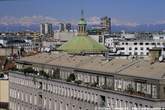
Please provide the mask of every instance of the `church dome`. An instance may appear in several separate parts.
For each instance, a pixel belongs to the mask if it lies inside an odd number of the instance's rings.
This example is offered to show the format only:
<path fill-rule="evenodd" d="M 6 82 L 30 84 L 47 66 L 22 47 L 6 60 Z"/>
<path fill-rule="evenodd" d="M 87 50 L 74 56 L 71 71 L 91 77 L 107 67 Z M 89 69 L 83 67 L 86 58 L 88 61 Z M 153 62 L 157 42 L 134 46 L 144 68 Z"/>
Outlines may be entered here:
<path fill-rule="evenodd" d="M 108 50 L 107 49 L 105 46 L 104 46 L 100 44 L 96 41 L 90 37 L 88 36 L 75 36 L 74 38 L 69 41 L 65 43 L 57 49 L 68 53 L 74 54 L 89 53 L 102 53 Z"/>
<path fill-rule="evenodd" d="M 108 50 L 107 49 L 104 45 L 99 44 L 97 41 L 96 41 L 87 35 L 86 28 L 86 24 L 87 26 L 86 20 L 82 17 L 79 22 L 78 27 L 79 25 L 78 30 L 78 35 L 74 37 L 69 41 L 65 43 L 56 50 L 58 50 L 73 54 L 77 54 L 90 53 L 103 53 Z"/>

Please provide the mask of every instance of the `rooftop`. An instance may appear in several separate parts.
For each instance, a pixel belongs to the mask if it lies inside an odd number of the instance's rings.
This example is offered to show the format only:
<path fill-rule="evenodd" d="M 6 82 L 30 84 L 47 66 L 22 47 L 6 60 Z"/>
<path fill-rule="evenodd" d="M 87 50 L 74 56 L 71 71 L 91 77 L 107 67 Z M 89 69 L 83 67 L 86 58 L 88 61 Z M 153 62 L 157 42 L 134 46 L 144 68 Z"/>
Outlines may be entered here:
<path fill-rule="evenodd" d="M 57 49 L 60 50 L 70 53 L 74 54 L 89 53 L 101 53 L 107 51 L 106 47 L 100 44 L 90 37 L 88 36 L 76 36 L 74 37 L 68 42 L 64 44 L 60 47 Z"/>
<path fill-rule="evenodd" d="M 140 77 L 144 78 L 157 79 L 163 79 L 163 78 L 165 75 L 165 70 L 164 72 L 165 64 L 165 63 L 162 63 L 156 62 L 153 64 L 149 63 L 151 62 L 147 60 L 137 60 L 119 59 L 113 59 L 110 61 L 106 60 L 106 58 L 102 56 L 85 56 L 71 55 L 63 53 L 59 53 L 53 54 L 41 53 L 43 54 L 38 54 L 34 56 L 26 57 L 23 58 L 18 61 L 18 62 L 20 61 L 34 63 L 38 63 L 52 65 L 56 65 L 66 67 L 81 69 L 86 70 L 94 71 L 98 71 L 103 74 L 116 74 L 130 76 Z"/>

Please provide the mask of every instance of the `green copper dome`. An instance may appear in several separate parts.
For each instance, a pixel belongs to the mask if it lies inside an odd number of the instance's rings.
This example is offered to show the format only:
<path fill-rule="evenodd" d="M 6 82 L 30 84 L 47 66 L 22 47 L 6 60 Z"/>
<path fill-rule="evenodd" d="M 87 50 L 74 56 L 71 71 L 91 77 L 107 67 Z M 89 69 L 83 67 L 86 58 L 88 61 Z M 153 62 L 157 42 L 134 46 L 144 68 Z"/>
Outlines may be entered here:
<path fill-rule="evenodd" d="M 87 23 L 85 19 L 83 17 L 80 19 L 79 23 L 78 32 L 78 36 L 73 37 L 71 40 L 61 46 L 56 50 L 58 50 L 66 52 L 73 54 L 91 53 L 102 53 L 108 50 L 107 49 L 105 46 L 104 46 L 100 44 L 96 41 L 90 37 L 88 35 L 87 37 L 86 27 Z M 82 16 L 83 16 L 83 10 L 82 12 Z"/>
<path fill-rule="evenodd" d="M 107 51 L 107 48 L 104 46 L 100 44 L 96 41 L 90 37 L 88 36 L 75 36 L 74 38 L 69 41 L 58 48 L 58 50 L 59 50 L 70 53 L 74 54 L 89 53 L 101 53 Z"/>

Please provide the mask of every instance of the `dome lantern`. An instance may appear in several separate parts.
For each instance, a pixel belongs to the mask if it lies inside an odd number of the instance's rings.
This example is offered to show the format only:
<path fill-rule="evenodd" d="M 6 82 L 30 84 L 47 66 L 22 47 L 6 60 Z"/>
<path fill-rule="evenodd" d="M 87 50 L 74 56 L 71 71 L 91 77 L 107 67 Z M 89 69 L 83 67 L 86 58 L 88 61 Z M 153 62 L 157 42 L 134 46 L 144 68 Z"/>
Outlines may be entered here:
<path fill-rule="evenodd" d="M 85 19 L 84 18 L 84 12 L 85 11 L 81 10 L 81 16 L 80 20 L 78 24 L 78 34 L 79 36 L 86 35 L 87 35 L 86 29 L 87 25 L 87 23 Z"/>

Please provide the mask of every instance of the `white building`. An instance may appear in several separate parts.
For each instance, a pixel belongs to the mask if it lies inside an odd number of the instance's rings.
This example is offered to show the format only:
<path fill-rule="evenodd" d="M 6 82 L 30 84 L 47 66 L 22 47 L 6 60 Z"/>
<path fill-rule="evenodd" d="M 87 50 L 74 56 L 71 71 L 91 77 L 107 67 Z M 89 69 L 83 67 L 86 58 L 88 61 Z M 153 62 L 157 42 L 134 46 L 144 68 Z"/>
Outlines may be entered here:
<path fill-rule="evenodd" d="M 165 34 L 153 34 L 153 39 L 156 40 L 165 40 Z"/>
<path fill-rule="evenodd" d="M 127 33 L 124 31 L 122 31 L 121 38 L 126 39 L 135 39 L 135 34 L 133 33 Z"/>
<path fill-rule="evenodd" d="M 105 45 L 118 54 L 126 55 L 137 56 L 147 56 L 149 53 L 149 49 L 151 49 L 155 47 L 162 48 L 164 48 L 165 46 L 165 40 L 133 40 L 131 41 L 119 39 L 111 38 L 109 38 L 105 40 Z"/>
<path fill-rule="evenodd" d="M 118 47 L 121 49 L 119 50 L 121 54 L 130 55 L 132 55 L 145 56 L 149 54 L 149 49 L 153 49 L 151 48 L 157 47 L 164 48 L 165 44 L 164 42 L 165 42 L 165 41 L 124 41 L 122 43 L 121 41 Z"/>
<path fill-rule="evenodd" d="M 105 42 L 105 35 L 89 35 L 90 37 L 96 41 L 101 44 L 104 44 Z"/>

